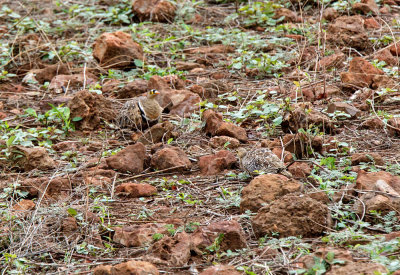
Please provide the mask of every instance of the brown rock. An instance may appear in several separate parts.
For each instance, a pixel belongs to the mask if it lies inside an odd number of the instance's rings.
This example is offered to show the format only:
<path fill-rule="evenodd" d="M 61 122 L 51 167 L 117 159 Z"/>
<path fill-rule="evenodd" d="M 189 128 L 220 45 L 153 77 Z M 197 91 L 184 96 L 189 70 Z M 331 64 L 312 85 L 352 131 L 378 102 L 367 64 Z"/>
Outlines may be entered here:
<path fill-rule="evenodd" d="M 12 210 L 13 215 L 20 216 L 25 216 L 30 211 L 34 209 L 35 207 L 35 203 L 31 200 L 23 199 L 20 201 L 12 207 L 13 211 Z"/>
<path fill-rule="evenodd" d="M 373 15 L 378 15 L 379 13 L 379 8 L 375 1 L 376 0 L 361 0 L 361 2 L 353 4 L 352 9 L 357 12 L 359 12 L 363 14 L 367 14 L 371 13 Z"/>
<path fill-rule="evenodd" d="M 55 178 L 41 177 L 39 178 L 31 178 L 24 180 L 20 188 L 23 192 L 24 191 L 28 192 L 30 196 L 35 197 L 42 197 L 44 192 L 46 192 L 45 195 L 46 198 L 51 198 L 56 199 L 66 197 L 69 193 L 71 189 L 71 181 L 67 178 L 61 178 L 59 177 Z"/>
<path fill-rule="evenodd" d="M 86 90 L 83 90 L 76 93 L 72 100 L 68 104 L 69 109 L 70 107 L 71 113 L 71 118 L 73 119 L 80 118 L 80 120 L 74 122 L 77 129 L 84 130 L 94 130 L 99 126 L 102 119 L 109 121 L 113 120 L 116 116 L 116 112 L 112 106 L 111 101 L 108 100 L 101 95 L 90 92 Z"/>
<path fill-rule="evenodd" d="M 137 140 L 137 142 L 140 142 L 146 145 L 153 144 L 164 141 L 165 142 L 169 140 L 173 135 L 173 131 L 174 127 L 169 121 L 164 121 L 166 122 L 156 124 L 149 129 L 146 130 L 144 134 L 140 136 Z"/>
<path fill-rule="evenodd" d="M 161 92 L 159 101 L 160 105 L 166 109 L 170 114 L 175 115 L 182 117 L 187 116 L 196 111 L 200 109 L 199 102 L 200 104 L 201 99 L 198 95 L 187 90 L 165 90 Z M 167 102 L 167 104 L 164 103 Z"/>
<path fill-rule="evenodd" d="M 277 20 L 282 18 L 283 19 L 279 22 L 285 23 L 287 23 L 289 22 L 293 23 L 301 21 L 302 20 L 299 20 L 296 13 L 286 8 L 280 8 L 276 10 L 275 11 L 275 15 L 274 13 L 273 19 Z"/>
<path fill-rule="evenodd" d="M 374 130 L 378 129 L 382 129 L 384 128 L 384 124 L 383 121 L 377 118 L 371 118 L 373 119 L 369 119 L 363 122 L 361 126 L 364 128 L 369 129 L 374 129 Z"/>
<path fill-rule="evenodd" d="M 395 192 L 400 193 L 400 178 L 399 176 L 395 176 L 387 172 L 382 171 L 378 172 L 374 172 L 368 173 L 362 170 L 360 170 L 357 177 L 356 184 L 356 188 L 362 190 L 376 190 L 376 185 L 378 181 L 383 181 L 387 183 Z"/>
<path fill-rule="evenodd" d="M 327 8 L 323 11 L 323 19 L 328 20 L 326 21 L 331 21 L 337 18 L 339 15 L 336 9 L 335 9 L 331 7 Z"/>
<path fill-rule="evenodd" d="M 132 261 L 121 263 L 114 266 L 108 265 L 101 265 L 97 267 L 93 270 L 93 275 L 143 275 L 159 275 L 157 268 L 152 264 L 148 262 L 140 261 Z"/>
<path fill-rule="evenodd" d="M 217 266 L 213 266 L 206 269 L 202 272 L 201 271 L 200 275 L 238 275 L 242 274 L 240 273 L 236 270 L 234 266 L 226 265 L 215 265 Z"/>
<path fill-rule="evenodd" d="M 228 53 L 232 53 L 236 50 L 231 46 L 228 46 L 220 44 L 216 44 L 218 45 L 209 46 L 205 46 L 186 50 L 184 51 L 193 54 L 208 54 L 212 53 L 217 54 Z"/>
<path fill-rule="evenodd" d="M 149 223 L 147 224 L 143 224 L 130 226 L 118 227 L 115 228 L 115 233 L 113 239 L 114 242 L 124 245 L 126 247 L 139 247 L 148 245 L 154 242 L 153 235 L 157 233 L 164 234 L 168 234 L 167 229 L 165 226 L 167 224 L 161 224 Z"/>
<path fill-rule="evenodd" d="M 391 45 L 389 49 L 392 55 L 395 56 L 400 57 L 400 41 L 398 42 L 397 42 Z"/>
<path fill-rule="evenodd" d="M 213 175 L 218 174 L 222 172 L 226 169 L 228 169 L 232 167 L 236 162 L 236 158 L 234 154 L 226 150 L 222 150 L 213 155 L 209 155 L 200 157 L 199 162 L 200 172 L 204 175 Z"/>
<path fill-rule="evenodd" d="M 137 43 L 133 41 L 131 35 L 120 31 L 112 33 L 104 33 L 98 38 L 96 40 L 93 46 L 93 57 L 99 62 L 101 67 L 106 68 L 124 68 L 134 66 L 134 59 L 144 60 L 144 57 L 142 47 Z"/>
<path fill-rule="evenodd" d="M 149 184 L 125 183 L 124 183 L 119 186 L 116 187 L 116 191 L 115 191 L 117 195 L 123 195 L 128 196 L 133 198 L 140 197 L 146 197 L 151 196 L 157 193 L 157 188 Z"/>
<path fill-rule="evenodd" d="M 257 212 L 260 208 L 269 203 L 287 194 L 299 191 L 302 189 L 302 185 L 298 182 L 294 180 L 288 180 L 285 176 L 276 174 L 267 174 L 258 176 L 251 181 L 250 184 L 243 188 L 242 193 L 242 197 L 240 205 L 240 211 L 243 212 L 249 210 L 253 212 Z"/>
<path fill-rule="evenodd" d="M 322 70 L 326 69 L 335 68 L 341 67 L 346 58 L 344 54 L 345 53 L 339 52 L 329 56 L 323 57 L 318 63 L 318 70 Z"/>
<path fill-rule="evenodd" d="M 373 82 L 373 78 L 377 75 L 382 75 L 385 73 L 379 69 L 375 67 L 370 63 L 364 59 L 360 57 L 354 57 L 350 64 L 349 72 L 345 72 L 341 73 L 341 79 L 344 84 L 350 87 L 367 87 L 371 86 Z"/>
<path fill-rule="evenodd" d="M 342 46 L 351 47 L 361 50 L 365 49 L 370 47 L 371 43 L 368 39 L 368 36 L 364 28 L 364 19 L 360 16 L 343 16 L 337 18 L 334 23 L 329 25 L 327 31 L 327 40 L 331 43 Z"/>
<path fill-rule="evenodd" d="M 302 195 L 298 196 L 294 195 L 287 195 L 272 202 L 259 210 L 257 215 L 252 220 L 253 228 L 257 237 L 262 237 L 274 233 L 278 233 L 280 237 L 296 236 L 309 237 L 321 236 L 330 226 L 331 224 L 330 212 L 327 206 L 306 196 Z"/>
<path fill-rule="evenodd" d="M 367 29 L 378 29 L 382 26 L 376 21 L 376 19 L 372 17 L 370 18 L 366 18 L 364 22 L 364 27 Z"/>
<path fill-rule="evenodd" d="M 39 82 L 38 83 L 42 84 L 45 82 L 50 82 L 55 76 L 60 75 L 66 75 L 70 74 L 70 72 L 67 65 L 65 64 L 51 64 L 53 65 L 48 65 L 41 69 L 37 69 L 30 71 L 35 75 L 35 79 Z"/>
<path fill-rule="evenodd" d="M 351 117 L 349 118 L 354 118 L 358 117 L 361 113 L 361 111 L 353 106 L 347 103 L 343 102 L 334 102 L 328 105 L 327 113 L 334 113 L 338 111 L 343 112 L 349 115 Z"/>
<path fill-rule="evenodd" d="M 203 121 L 205 121 L 205 130 L 206 134 L 213 136 L 227 136 L 235 138 L 242 142 L 246 142 L 248 138 L 245 129 L 242 128 L 231 123 L 226 122 L 222 121 L 222 114 L 216 113 L 212 110 L 206 110 L 203 114 Z"/>
<path fill-rule="evenodd" d="M 138 174 L 136 173 L 141 173 L 144 169 L 144 163 L 146 156 L 146 150 L 145 146 L 141 143 L 137 143 L 134 145 L 130 145 L 125 148 L 117 153 L 117 154 L 106 159 L 107 164 L 110 168 L 118 171 L 124 173 L 128 172 Z"/>
<path fill-rule="evenodd" d="M 132 98 L 140 95 L 145 93 L 149 90 L 148 86 L 148 82 L 146 80 L 140 79 L 141 80 L 136 80 L 128 83 L 120 88 L 118 88 L 114 90 L 116 94 L 117 98 Z"/>
<path fill-rule="evenodd" d="M 25 171 L 29 171 L 34 169 L 43 170 L 47 170 L 55 168 L 56 164 L 52 158 L 48 154 L 46 149 L 42 147 L 37 147 L 29 148 L 21 146 L 15 146 L 11 148 L 11 153 L 9 159 L 16 165 L 21 168 Z"/>
<path fill-rule="evenodd" d="M 390 241 L 397 238 L 400 238 L 400 231 L 394 231 L 396 232 L 392 232 L 385 235 L 385 241 Z"/>
<path fill-rule="evenodd" d="M 279 159 L 282 159 L 282 155 L 283 157 L 283 162 L 286 163 L 291 162 L 293 159 L 293 157 L 291 153 L 283 150 L 283 155 L 282 152 L 282 148 L 276 147 L 272 149 L 272 152 L 276 155 L 277 155 Z"/>
<path fill-rule="evenodd" d="M 332 265 L 330 271 L 327 272 L 326 275 L 343 275 L 354 274 L 373 275 L 381 273 L 382 274 L 386 273 L 389 271 L 384 266 L 378 263 L 368 262 L 349 262 L 343 266 L 341 265 Z"/>
<path fill-rule="evenodd" d="M 65 235 L 70 236 L 74 234 L 79 229 L 78 224 L 75 218 L 73 217 L 68 217 L 64 219 L 63 218 L 61 225 L 61 229 Z"/>
<path fill-rule="evenodd" d="M 93 275 L 111 275 L 111 270 L 112 266 L 110 265 L 99 265 L 101 266 L 97 266 L 93 271 Z"/>
<path fill-rule="evenodd" d="M 394 66 L 398 64 L 399 60 L 399 59 L 392 55 L 391 51 L 389 49 L 385 49 L 381 51 L 379 51 L 376 55 L 375 53 L 374 59 L 378 59 L 380 61 L 384 61 L 387 65 Z"/>
<path fill-rule="evenodd" d="M 294 163 L 288 167 L 288 171 L 296 178 L 306 178 L 310 175 L 312 170 L 309 164 L 308 164 L 304 162 L 296 162 Z"/>
<path fill-rule="evenodd" d="M 175 17 L 176 9 L 175 5 L 168 1 L 160 0 L 134 0 L 132 4 L 132 10 L 136 17 L 138 17 L 140 21 L 164 22 L 169 22 L 173 21 L 174 17 Z"/>
<path fill-rule="evenodd" d="M 351 156 L 351 161 L 353 166 L 358 165 L 362 162 L 366 163 L 370 163 L 371 162 L 376 164 L 377 165 L 384 165 L 384 162 L 382 156 L 377 153 L 356 153 Z"/>
<path fill-rule="evenodd" d="M 181 79 L 179 76 L 175 75 L 165 75 L 167 76 L 163 76 L 162 79 L 164 81 L 169 85 L 171 89 L 178 90 L 182 90 L 186 88 L 186 84 L 185 80 Z"/>
<path fill-rule="evenodd" d="M 210 139 L 210 143 L 211 147 L 216 148 L 224 148 L 233 149 L 239 147 L 240 143 L 236 138 L 234 138 L 226 136 L 217 136 Z"/>
<path fill-rule="evenodd" d="M 197 85 L 190 86 L 190 90 L 195 93 L 199 95 L 199 96 L 204 99 L 215 98 L 219 96 L 217 95 L 227 92 L 232 91 L 233 89 L 232 85 L 223 81 L 219 80 L 210 80 L 206 79 L 208 80 L 198 82 Z"/>
<path fill-rule="evenodd" d="M 157 151 L 151 158 L 151 165 L 153 168 L 158 170 L 171 169 L 180 171 L 191 168 L 191 163 L 183 150 L 177 147 L 170 146 Z"/>
<path fill-rule="evenodd" d="M 176 61 L 176 69 L 182 71 L 189 71 L 196 68 L 205 68 L 205 66 L 204 65 L 193 62 Z"/>
<path fill-rule="evenodd" d="M 243 231 L 240 225 L 236 220 L 232 220 L 230 221 L 223 221 L 210 224 L 206 227 L 198 228 L 196 232 L 193 233 L 192 240 L 194 246 L 201 251 L 207 247 L 211 246 L 220 235 L 220 234 L 224 234 L 220 242 L 220 249 L 224 251 L 229 250 L 233 251 L 239 249 L 243 248 L 247 246 L 246 239 Z"/>
<path fill-rule="evenodd" d="M 83 74 L 84 73 L 80 73 L 78 74 L 73 74 L 69 75 L 61 74 L 54 76 L 51 80 L 49 87 L 50 90 L 54 90 L 57 93 L 64 93 L 63 87 L 69 91 L 69 92 L 79 90 L 86 87 L 84 87 L 84 82 L 87 85 L 93 84 L 97 81 L 95 76 L 89 73 Z"/>
<path fill-rule="evenodd" d="M 39 102 L 40 110 L 43 113 L 47 112 L 48 110 L 52 109 L 52 106 L 50 105 L 58 106 L 63 105 L 67 105 L 68 103 L 72 98 L 72 96 L 60 96 L 58 97 L 57 97 L 49 99 L 43 99 L 43 100 Z"/>

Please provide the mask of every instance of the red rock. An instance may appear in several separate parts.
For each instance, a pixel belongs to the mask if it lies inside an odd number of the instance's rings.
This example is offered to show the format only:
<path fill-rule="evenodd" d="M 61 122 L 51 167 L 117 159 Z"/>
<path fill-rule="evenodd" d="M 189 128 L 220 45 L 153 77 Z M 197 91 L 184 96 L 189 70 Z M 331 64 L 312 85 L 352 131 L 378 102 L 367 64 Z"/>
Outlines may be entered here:
<path fill-rule="evenodd" d="M 231 123 L 226 122 L 222 121 L 222 114 L 216 113 L 212 110 L 206 110 L 203 114 L 203 119 L 206 123 L 205 128 L 205 132 L 213 136 L 229 136 L 238 139 L 239 141 L 246 142 L 248 138 L 245 129 L 242 128 Z"/>
<path fill-rule="evenodd" d="M 368 87 L 372 85 L 374 76 L 378 75 L 382 75 L 385 73 L 379 69 L 375 67 L 370 63 L 364 59 L 360 57 L 354 57 L 350 64 L 349 72 L 345 72 L 341 73 L 341 79 L 343 83 L 351 87 Z"/>
<path fill-rule="evenodd" d="M 154 125 L 150 128 L 145 131 L 144 133 L 137 137 L 136 141 L 139 142 L 143 143 L 145 145 L 154 144 L 162 141 L 167 142 L 170 138 L 174 136 L 176 134 L 173 131 L 174 127 L 171 122 L 167 121 L 165 121 L 165 122 Z"/>
<path fill-rule="evenodd" d="M 97 266 L 94 270 L 93 268 L 93 275 L 111 275 L 111 270 L 112 266 L 110 265 L 101 265 Z"/>
<path fill-rule="evenodd" d="M 384 124 L 383 121 L 377 118 L 371 118 L 373 119 L 369 119 L 363 122 L 361 126 L 364 128 L 369 129 L 382 129 L 384 128 Z"/>
<path fill-rule="evenodd" d="M 191 62 L 177 61 L 175 65 L 177 70 L 184 71 L 189 71 L 196 68 L 205 68 L 205 66 L 204 65 L 193 62 Z"/>
<path fill-rule="evenodd" d="M 176 115 L 182 117 L 187 116 L 196 111 L 200 110 L 199 102 L 200 104 L 201 99 L 198 95 L 187 90 L 166 90 L 161 92 L 160 99 L 164 98 L 169 103 L 166 105 L 161 105 L 162 107 L 166 107 L 166 111 L 167 109 L 171 115 Z"/>
<path fill-rule="evenodd" d="M 164 22 L 169 22 L 173 21 L 174 17 L 175 17 L 176 9 L 175 5 L 168 1 L 160 0 L 134 0 L 132 4 L 132 10 L 134 14 L 138 17 L 140 21 Z"/>
<path fill-rule="evenodd" d="M 185 52 L 191 53 L 194 54 L 208 54 L 212 53 L 217 54 L 228 53 L 232 53 L 236 50 L 231 46 L 228 46 L 220 44 L 216 44 L 218 45 L 209 46 L 197 47 L 199 48 L 185 50 Z"/>
<path fill-rule="evenodd" d="M 52 169 L 57 165 L 54 161 L 48 154 L 46 149 L 42 147 L 37 147 L 29 148 L 21 146 L 13 146 L 11 152 L 11 156 L 10 154 L 9 159 L 15 161 L 13 162 L 25 171 L 29 171 L 34 169 L 43 170 L 47 170 Z"/>
<path fill-rule="evenodd" d="M 140 95 L 145 93 L 149 90 L 147 81 L 142 79 L 140 79 L 128 83 L 122 87 L 114 89 L 114 91 L 116 94 L 117 98 L 132 98 Z"/>
<path fill-rule="evenodd" d="M 364 22 L 364 27 L 367 29 L 378 29 L 382 26 L 376 21 L 376 19 L 372 17 L 370 18 L 366 18 Z"/>
<path fill-rule="evenodd" d="M 367 163 L 373 162 L 374 163 L 377 165 L 384 165 L 384 162 L 382 156 L 381 156 L 377 153 L 356 153 L 351 156 L 351 161 L 353 166 L 358 165 L 362 162 Z"/>
<path fill-rule="evenodd" d="M 157 151 L 152 157 L 151 161 L 151 165 L 154 169 L 161 170 L 168 169 L 181 171 L 187 169 L 191 169 L 191 163 L 183 150 L 177 147 L 170 146 Z"/>
<path fill-rule="evenodd" d="M 204 175 L 213 175 L 218 174 L 222 172 L 226 169 L 228 169 L 232 167 L 236 162 L 236 157 L 230 152 L 226 150 L 222 150 L 213 155 L 209 155 L 200 157 L 199 162 L 200 172 Z"/>
<path fill-rule="evenodd" d="M 294 163 L 288 167 L 288 171 L 296 178 L 306 178 L 310 175 L 312 170 L 310 166 L 307 163 L 303 162 L 296 162 Z"/>
<path fill-rule="evenodd" d="M 82 118 L 78 121 L 74 122 L 76 129 L 83 130 L 87 130 L 91 131 L 99 127 L 101 120 L 112 121 L 116 116 L 116 110 L 112 106 L 111 101 L 107 99 L 103 96 L 95 93 L 92 93 L 86 90 L 83 90 L 76 93 L 70 102 L 68 103 L 71 113 L 70 117 L 73 119 L 79 117 L 77 118 Z"/>
<path fill-rule="evenodd" d="M 291 162 L 293 159 L 293 157 L 291 153 L 287 151 L 284 151 L 283 156 L 283 161 L 284 163 Z M 282 148 L 276 147 L 272 149 L 272 152 L 276 155 L 281 159 L 282 157 Z"/>
<path fill-rule="evenodd" d="M 229 250 L 233 251 L 239 249 L 243 248 L 247 246 L 246 239 L 243 231 L 239 223 L 234 220 L 230 221 L 224 221 L 213 223 L 205 227 L 198 228 L 193 234 L 192 238 L 193 246 L 200 250 L 204 250 L 207 246 L 208 247 L 214 243 L 216 238 L 217 238 L 223 233 L 223 237 L 220 243 L 220 249 L 224 251 Z"/>
<path fill-rule="evenodd" d="M 144 169 L 144 163 L 146 156 L 146 150 L 145 146 L 141 143 L 137 143 L 134 145 L 130 145 L 125 148 L 117 153 L 117 154 L 106 159 L 107 164 L 110 168 L 118 171 L 124 173 L 128 172 L 137 174 L 142 172 Z"/>
<path fill-rule="evenodd" d="M 323 19 L 328 20 L 326 21 L 331 21 L 337 18 L 339 15 L 336 9 L 332 8 L 333 7 L 330 7 L 326 8 L 323 12 Z"/>
<path fill-rule="evenodd" d="M 73 217 L 68 217 L 64 219 L 63 218 L 61 225 L 61 229 L 63 233 L 67 236 L 71 236 L 75 234 L 79 227 L 78 228 L 78 224 L 75 218 Z"/>
<path fill-rule="evenodd" d="M 389 119 L 387 123 L 387 124 L 391 126 L 392 127 L 388 127 L 389 133 L 392 136 L 399 136 L 400 134 L 400 118 L 396 117 L 392 117 L 394 118 Z"/>
<path fill-rule="evenodd" d="M 388 6 L 397 5 L 395 1 L 393 0 L 384 0 L 383 3 L 385 5 L 390 5 Z"/>
<path fill-rule="evenodd" d="M 334 113 L 337 111 L 343 112 L 349 115 L 351 119 L 352 118 L 355 118 L 359 116 L 360 116 L 361 112 L 360 110 L 349 104 L 344 102 L 333 102 L 328 105 L 327 113 Z"/>
<path fill-rule="evenodd" d="M 387 65 L 392 66 L 394 66 L 398 64 L 399 60 L 397 57 L 393 56 L 390 50 L 391 49 L 385 49 L 381 51 L 374 55 L 374 59 L 378 59 L 380 61 L 384 61 Z"/>
<path fill-rule="evenodd" d="M 346 57 L 345 56 L 342 52 L 338 52 L 340 53 L 336 53 L 329 56 L 323 57 L 318 63 L 318 70 L 319 70 L 341 67 L 342 63 L 344 62 Z"/>
<path fill-rule="evenodd" d="M 83 173 L 84 182 L 88 185 L 94 186 L 98 186 L 104 188 L 110 187 L 109 186 L 113 183 L 115 176 L 116 171 L 110 170 L 104 170 L 97 167 L 94 168 L 96 169 L 89 171 Z"/>
<path fill-rule="evenodd" d="M 395 42 L 397 43 L 392 44 L 389 49 L 392 55 L 399 57 L 400 57 L 400 42 Z"/>
<path fill-rule="evenodd" d="M 12 207 L 13 211 L 13 215 L 20 216 L 25 216 L 23 215 L 28 213 L 26 212 L 33 210 L 35 207 L 35 203 L 31 200 L 23 199 L 20 201 Z"/>
<path fill-rule="evenodd" d="M 78 73 L 80 74 L 73 74 L 69 75 L 61 74 L 54 76 L 51 80 L 49 87 L 50 90 L 53 90 L 57 93 L 65 93 L 62 88 L 63 86 L 66 90 L 68 88 L 67 92 L 75 91 L 79 90 L 83 88 L 84 90 L 84 83 L 87 85 L 93 84 L 97 81 L 96 77 L 92 74 L 88 73 L 84 74 L 82 73 Z"/>
<path fill-rule="evenodd" d="M 146 197 L 151 196 L 157 193 L 157 188 L 149 184 L 125 183 L 124 183 L 117 187 L 116 188 L 116 194 L 121 195 L 126 195 L 133 198 L 140 197 Z"/>
<path fill-rule="evenodd" d="M 65 64 L 51 64 L 53 65 L 48 65 L 41 69 L 36 69 L 29 72 L 34 74 L 34 78 L 38 81 L 38 83 L 42 84 L 45 82 L 50 82 L 55 76 L 60 75 L 66 75 L 70 74 L 69 67 Z"/>
<path fill-rule="evenodd" d="M 247 209 L 253 212 L 257 212 L 260 208 L 266 204 L 271 202 L 289 193 L 300 191 L 302 189 L 302 185 L 295 180 L 289 180 L 283 175 L 272 174 L 258 176 L 251 181 L 250 184 L 243 188 L 242 193 L 242 197 L 240 205 L 240 210 L 243 214 Z"/>
<path fill-rule="evenodd" d="M 336 19 L 334 23 L 329 25 L 327 31 L 327 40 L 331 43 L 342 46 L 351 47 L 361 50 L 371 47 L 370 41 L 368 40 L 368 36 L 364 28 L 364 19 L 360 16 L 341 16 Z"/>
<path fill-rule="evenodd" d="M 210 146 L 214 148 L 224 148 L 233 149 L 239 147 L 240 143 L 236 138 L 234 138 L 226 136 L 217 136 L 212 138 L 211 137 L 209 144 L 210 142 Z"/>
<path fill-rule="evenodd" d="M 240 273 L 236 270 L 234 266 L 226 265 L 215 265 L 217 266 L 213 266 L 206 269 L 202 272 L 201 271 L 200 275 L 238 275 L 242 274 Z"/>
<path fill-rule="evenodd" d="M 279 22 L 285 23 L 292 22 L 290 23 L 300 22 L 302 21 L 298 18 L 296 13 L 286 8 L 278 8 L 280 9 L 276 9 L 274 13 L 273 19 L 277 20 L 283 17 L 282 21 Z"/>
<path fill-rule="evenodd" d="M 353 4 L 352 9 L 355 11 L 357 11 L 363 14 L 368 14 L 370 13 L 374 15 L 378 15 L 379 13 L 379 8 L 375 1 L 376 0 L 361 0 L 361 2 Z"/>
<path fill-rule="evenodd" d="M 5 119 L 8 115 L 6 113 L 2 112 L 0 112 L 0 119 Z"/>
<path fill-rule="evenodd" d="M 25 179 L 22 184 L 20 188 L 23 192 L 24 191 L 28 192 L 30 196 L 35 197 L 42 197 L 44 192 L 46 192 L 45 195 L 46 198 L 51 198 L 55 199 L 67 197 L 71 189 L 71 184 L 69 178 L 61 178 L 59 177 L 55 178 L 41 177 L 39 178 L 33 178 Z"/>
<path fill-rule="evenodd" d="M 98 38 L 96 40 L 93 46 L 93 57 L 99 62 L 101 67 L 106 68 L 124 68 L 134 66 L 134 59 L 144 60 L 144 57 L 142 47 L 137 43 L 133 41 L 131 35 L 120 31 L 112 33 L 104 33 Z"/>
<path fill-rule="evenodd" d="M 108 265 L 101 265 L 96 267 L 93 271 L 93 275 L 139 275 L 143 274 L 144 275 L 159 275 L 157 268 L 152 264 L 148 262 L 140 261 L 135 261 L 131 261 L 125 262 L 118 264 L 114 266 Z"/>
<path fill-rule="evenodd" d="M 382 181 L 386 182 L 393 190 L 399 193 L 400 193 L 400 178 L 399 176 L 395 176 L 387 172 L 382 171 L 378 172 L 374 172 L 368 173 L 362 170 L 360 170 L 357 177 L 356 184 L 356 189 L 365 190 L 375 190 L 377 184 L 379 180 Z"/>
<path fill-rule="evenodd" d="M 150 224 L 132 225 L 134 226 L 115 227 L 115 233 L 113 239 L 114 242 L 124 245 L 126 247 L 140 247 L 148 245 L 154 242 L 153 235 L 157 233 L 162 234 L 168 234 L 166 224 L 161 224 L 148 223 Z"/>
<path fill-rule="evenodd" d="M 266 206 L 258 210 L 257 214 L 252 220 L 253 229 L 257 237 L 263 237 L 266 235 L 279 234 L 279 237 L 297 236 L 301 236 L 306 238 L 310 237 L 321 236 L 330 226 L 332 222 L 330 216 L 330 212 L 327 206 L 304 195 L 286 195 L 270 203 Z"/>
<path fill-rule="evenodd" d="M 305 37 L 301 35 L 290 34 L 286 34 L 285 37 L 290 38 L 297 41 L 300 41 L 305 39 Z"/>
<path fill-rule="evenodd" d="M 162 79 L 164 81 L 169 85 L 171 89 L 181 90 L 186 88 L 186 82 L 178 76 L 176 75 L 165 75 L 167 76 L 163 76 Z"/>

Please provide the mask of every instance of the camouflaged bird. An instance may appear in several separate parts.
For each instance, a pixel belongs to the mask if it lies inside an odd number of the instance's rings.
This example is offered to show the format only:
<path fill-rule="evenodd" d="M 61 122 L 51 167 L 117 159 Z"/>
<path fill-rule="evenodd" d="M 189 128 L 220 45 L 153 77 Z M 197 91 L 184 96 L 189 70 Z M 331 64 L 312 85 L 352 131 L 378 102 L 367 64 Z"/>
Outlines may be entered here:
<path fill-rule="evenodd" d="M 126 102 L 122 108 L 118 117 L 117 120 L 118 125 L 122 128 L 130 128 L 134 127 L 139 130 L 141 130 L 157 123 L 161 115 L 163 108 L 159 104 L 156 98 L 159 93 L 157 90 L 151 89 L 147 94 L 147 96 L 142 96 L 131 100 Z"/>
<path fill-rule="evenodd" d="M 251 175 L 255 175 L 259 172 L 276 174 L 279 173 L 283 175 L 289 177 L 293 177 L 287 170 L 286 172 L 286 167 L 284 163 L 268 148 L 256 148 L 252 149 L 238 148 L 238 155 L 241 168 L 246 171 Z"/>

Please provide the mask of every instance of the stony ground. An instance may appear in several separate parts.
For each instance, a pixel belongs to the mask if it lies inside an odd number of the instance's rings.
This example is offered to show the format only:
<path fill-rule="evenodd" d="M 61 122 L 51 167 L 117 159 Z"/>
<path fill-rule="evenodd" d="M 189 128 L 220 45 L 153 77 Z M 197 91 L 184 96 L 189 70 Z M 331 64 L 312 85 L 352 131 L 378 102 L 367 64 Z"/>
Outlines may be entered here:
<path fill-rule="evenodd" d="M 0 163 L 2 170 L 0 177 L 0 263 L 3 274 L 346 274 L 400 274 L 400 176 L 400 115 L 399 108 L 400 2 L 396 0 L 328 1 L 215 1 L 163 0 L 0 1 Z M 152 89 L 159 90 L 157 100 L 164 110 L 158 122 L 122 126 L 119 119 L 124 113 L 124 103 L 147 94 Z M 264 174 L 249 175 L 237 159 L 237 150 L 244 147 L 252 157 L 258 147 L 268 148 L 284 162 L 289 173 Z"/>

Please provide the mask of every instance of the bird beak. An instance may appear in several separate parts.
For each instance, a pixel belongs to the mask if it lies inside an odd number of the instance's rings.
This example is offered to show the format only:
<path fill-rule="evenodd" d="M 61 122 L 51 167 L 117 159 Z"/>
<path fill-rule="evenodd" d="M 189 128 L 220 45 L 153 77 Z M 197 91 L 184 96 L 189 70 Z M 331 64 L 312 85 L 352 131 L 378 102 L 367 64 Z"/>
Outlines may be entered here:
<path fill-rule="evenodd" d="M 158 91 L 154 91 L 155 96 L 156 95 L 160 94 L 160 92 Z"/>

